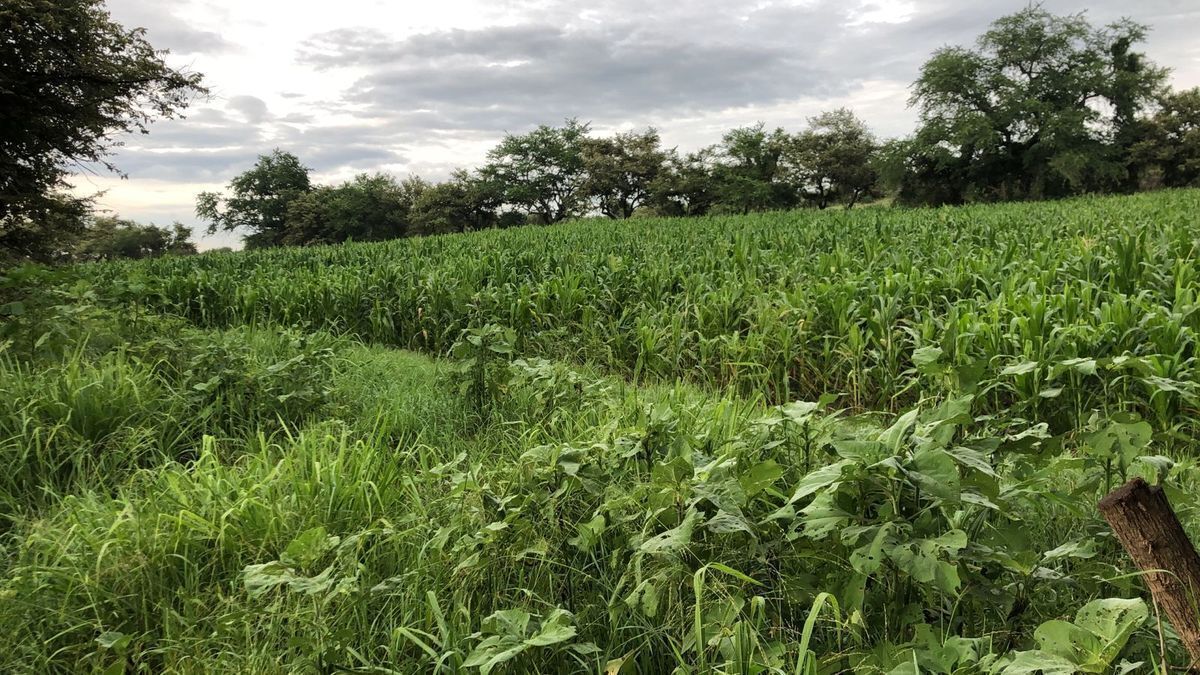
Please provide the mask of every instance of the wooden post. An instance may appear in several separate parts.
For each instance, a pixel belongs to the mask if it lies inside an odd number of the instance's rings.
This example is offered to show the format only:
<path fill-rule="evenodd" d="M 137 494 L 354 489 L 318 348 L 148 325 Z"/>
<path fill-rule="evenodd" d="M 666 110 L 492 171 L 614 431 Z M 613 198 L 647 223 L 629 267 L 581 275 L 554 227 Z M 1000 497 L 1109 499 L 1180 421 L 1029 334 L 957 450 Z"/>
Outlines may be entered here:
<path fill-rule="evenodd" d="M 1166 614 L 1193 660 L 1189 669 L 1195 669 L 1200 662 L 1200 613 L 1196 610 L 1200 599 L 1200 556 L 1187 536 L 1161 488 L 1148 485 L 1142 478 L 1135 478 L 1104 497 L 1098 504 L 1099 510 L 1111 527 L 1117 538 L 1143 575 L 1155 602 Z"/>

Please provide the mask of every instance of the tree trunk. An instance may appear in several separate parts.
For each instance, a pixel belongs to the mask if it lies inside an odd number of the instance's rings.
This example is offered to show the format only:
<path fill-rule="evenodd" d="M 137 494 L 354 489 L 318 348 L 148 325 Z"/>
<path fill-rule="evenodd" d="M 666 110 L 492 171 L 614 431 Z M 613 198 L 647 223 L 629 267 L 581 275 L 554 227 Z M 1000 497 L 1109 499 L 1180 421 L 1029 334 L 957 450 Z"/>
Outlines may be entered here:
<path fill-rule="evenodd" d="M 1195 670 L 1200 663 L 1200 614 L 1197 610 L 1197 601 L 1200 597 L 1200 556 L 1187 536 L 1161 488 L 1148 485 L 1142 478 L 1135 478 L 1104 497 L 1097 506 L 1137 568 L 1142 571 L 1155 602 L 1166 614 L 1191 656 L 1190 669 Z"/>

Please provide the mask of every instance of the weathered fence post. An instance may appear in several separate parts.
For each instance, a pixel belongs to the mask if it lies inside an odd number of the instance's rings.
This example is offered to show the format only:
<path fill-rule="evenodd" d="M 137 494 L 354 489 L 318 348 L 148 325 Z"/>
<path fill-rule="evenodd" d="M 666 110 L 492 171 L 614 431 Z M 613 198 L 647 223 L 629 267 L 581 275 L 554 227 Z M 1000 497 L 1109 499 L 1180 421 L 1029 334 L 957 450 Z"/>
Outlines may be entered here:
<path fill-rule="evenodd" d="M 1135 478 L 1104 497 L 1098 504 L 1098 508 L 1139 570 L 1145 573 L 1144 577 L 1154 600 L 1165 613 L 1191 656 L 1193 669 L 1200 665 L 1200 612 L 1196 611 L 1200 598 L 1200 556 L 1187 536 L 1161 488 L 1148 485 L 1142 478 Z"/>

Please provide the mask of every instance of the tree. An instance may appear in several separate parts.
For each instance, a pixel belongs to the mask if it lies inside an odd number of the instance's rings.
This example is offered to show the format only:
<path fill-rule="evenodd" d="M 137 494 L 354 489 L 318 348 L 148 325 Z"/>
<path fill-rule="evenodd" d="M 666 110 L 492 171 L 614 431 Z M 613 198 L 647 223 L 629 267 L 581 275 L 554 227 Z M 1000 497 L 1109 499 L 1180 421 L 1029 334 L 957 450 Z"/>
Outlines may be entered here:
<path fill-rule="evenodd" d="M 413 203 L 411 216 L 414 234 L 437 234 L 475 230 L 517 223 L 514 217 L 521 214 L 501 214 L 499 210 L 505 200 L 503 187 L 493 180 L 478 174 L 473 175 L 463 170 L 453 172 L 450 180 L 430 187 L 421 193 Z"/>
<path fill-rule="evenodd" d="M 302 245 L 340 243 L 348 240 L 363 241 L 378 241 L 402 237 L 410 233 L 409 217 L 412 206 L 429 185 L 418 177 L 410 177 L 401 182 L 386 174 L 360 174 L 352 180 L 335 187 L 319 187 L 299 196 L 288 204 L 285 231 L 281 243 Z"/>
<path fill-rule="evenodd" d="M 1056 197 L 1088 190 L 1111 189 L 1122 184 L 1127 176 L 1121 151 L 1112 141 L 1122 135 L 1130 120 L 1162 89 L 1166 73 L 1130 48 L 1145 39 L 1146 27 L 1125 20 L 1097 30 L 1081 15 L 1055 16 L 1035 5 L 995 21 L 973 49 L 949 47 L 938 50 L 922 68 L 910 103 L 919 106 L 921 125 L 912 142 L 913 163 L 938 169 L 925 178 L 954 181 L 946 201 Z M 915 193 L 935 191 L 919 187 Z"/>
<path fill-rule="evenodd" d="M 1200 87 L 1166 94 L 1160 99 L 1157 112 L 1138 123 L 1139 129 L 1130 149 L 1131 166 L 1141 188 L 1200 186 Z"/>
<path fill-rule="evenodd" d="M 803 197 L 823 210 L 833 201 L 840 201 L 850 209 L 877 184 L 878 176 L 873 163 L 877 145 L 867 126 L 848 109 L 842 108 L 809 119 L 809 128 L 792 139 L 781 161 L 792 176 L 787 182 L 797 186 Z"/>
<path fill-rule="evenodd" d="M 718 189 L 714 174 L 714 148 L 707 148 L 681 156 L 673 150 L 667 153 L 666 165 L 650 188 L 651 198 L 650 205 L 657 214 L 671 216 L 699 216 L 709 212 L 718 200 Z"/>
<path fill-rule="evenodd" d="M 653 187 L 665 168 L 667 153 L 662 150 L 659 134 L 653 127 L 641 132 L 620 133 L 608 138 L 588 138 L 583 140 L 582 151 L 583 164 L 586 175 L 584 190 L 588 196 L 595 199 L 600 212 L 612 219 L 630 218 L 638 208 L 648 204 Z"/>
<path fill-rule="evenodd" d="M 764 122 L 755 125 L 733 129 L 725 134 L 715 153 L 716 161 L 713 171 L 717 201 L 732 211 L 741 213 L 790 207 L 795 203 L 795 187 L 785 182 L 780 160 L 792 140 L 781 127 L 767 133 Z"/>
<path fill-rule="evenodd" d="M 494 181 L 503 187 L 506 202 L 527 210 L 543 224 L 552 224 L 582 213 L 586 206 L 587 196 L 584 190 L 586 175 L 583 158 L 583 148 L 589 126 L 569 118 L 561 128 L 542 125 L 524 135 L 506 135 L 500 144 L 488 154 L 489 162 L 481 171 L 485 180 Z"/>
<path fill-rule="evenodd" d="M 189 241 L 191 230 L 179 223 L 174 223 L 170 230 L 148 225 L 142 225 L 133 221 L 110 216 L 95 218 L 89 225 L 73 254 L 74 260 L 89 261 L 124 259 L 141 259 L 169 254 L 188 255 L 197 253 L 195 246 Z"/>
<path fill-rule="evenodd" d="M 874 164 L 879 175 L 882 188 L 893 196 L 897 203 L 908 205 L 936 205 L 962 203 L 962 185 L 967 182 L 966 166 L 953 150 L 941 145 L 923 145 L 914 137 L 890 140 L 882 145 L 876 154 Z"/>
<path fill-rule="evenodd" d="M 295 155 L 276 149 L 267 155 L 261 155 L 253 168 L 234 178 L 228 185 L 229 198 L 213 192 L 204 192 L 197 196 L 196 214 L 199 218 L 210 221 L 207 231 L 210 235 L 219 229 L 227 231 L 242 230 L 248 232 L 244 238 L 247 248 L 254 248 L 278 245 L 284 242 L 287 234 L 287 211 L 292 202 L 311 190 L 309 175 L 310 169 L 304 166 Z"/>
<path fill-rule="evenodd" d="M 19 0 L 0 4 L 0 135 L 0 247 L 7 256 L 46 260 L 56 248 L 46 237 L 58 238 L 82 232 L 82 219 L 76 217 L 87 203 L 60 195 L 69 167 L 93 162 L 115 171 L 108 159 L 120 133 L 144 132 L 156 118 L 177 117 L 195 96 L 205 94 L 198 74 L 174 70 L 164 63 L 164 51 L 157 51 L 145 40 L 143 29 L 128 30 L 112 21 L 101 0 Z"/>
<path fill-rule="evenodd" d="M 0 220 L 0 265 L 5 266 L 25 261 L 50 263 L 68 260 L 74 247 L 85 232 L 86 225 L 92 206 L 92 199 L 76 198 L 60 193 L 47 194 L 37 209 Z"/>

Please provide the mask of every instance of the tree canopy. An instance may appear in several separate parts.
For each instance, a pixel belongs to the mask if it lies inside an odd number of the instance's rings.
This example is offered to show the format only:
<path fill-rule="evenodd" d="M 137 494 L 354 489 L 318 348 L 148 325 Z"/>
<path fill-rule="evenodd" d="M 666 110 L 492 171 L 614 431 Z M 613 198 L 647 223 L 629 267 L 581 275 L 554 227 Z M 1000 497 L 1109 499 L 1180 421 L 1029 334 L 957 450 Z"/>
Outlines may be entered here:
<path fill-rule="evenodd" d="M 323 186 L 304 193 L 289 203 L 281 243 L 302 245 L 353 241 L 378 241 L 397 238 L 410 234 L 410 212 L 414 203 L 429 186 L 425 181 L 415 177 L 400 181 L 386 174 L 360 174 L 352 180 L 337 186 Z"/>
<path fill-rule="evenodd" d="M 191 230 L 179 223 L 173 224 L 170 229 L 141 224 L 114 216 L 96 217 L 86 229 L 71 256 L 72 260 L 85 261 L 150 258 L 169 254 L 178 255 L 196 254 L 196 247 L 188 241 L 191 235 Z"/>
<path fill-rule="evenodd" d="M 555 223 L 584 212 L 587 200 L 584 186 L 587 178 L 583 159 L 584 143 L 590 127 L 574 119 L 568 119 L 562 127 L 541 125 L 529 133 L 519 135 L 509 134 L 488 155 L 489 162 L 481 170 L 486 179 L 493 180 L 503 186 L 506 202 L 525 208 L 543 224 Z"/>
<path fill-rule="evenodd" d="M 866 125 L 846 107 L 809 118 L 809 128 L 792 139 L 783 157 L 784 168 L 791 172 L 790 181 L 797 186 L 802 197 L 822 209 L 839 200 L 850 209 L 865 195 L 873 190 L 879 178 L 872 161 L 877 148 L 874 137 Z"/>
<path fill-rule="evenodd" d="M 88 203 L 59 194 L 72 167 L 94 164 L 116 171 L 108 159 L 120 133 L 145 132 L 153 120 L 178 116 L 197 95 L 205 94 L 199 74 L 173 69 L 164 62 L 166 52 L 154 49 L 145 39 L 143 29 L 127 29 L 112 20 L 101 0 L 10 0 L 0 5 L 0 140 L 0 247 L 6 255 L 46 260 L 53 257 L 57 238 L 81 231 Z"/>
<path fill-rule="evenodd" d="M 614 219 L 631 217 L 637 209 L 646 205 L 650 199 L 656 182 L 665 170 L 667 154 L 662 148 L 657 129 L 649 128 L 641 132 L 620 133 L 606 138 L 586 138 L 582 144 L 583 165 L 586 177 L 583 190 L 595 200 L 596 207 L 603 215 Z"/>
<path fill-rule="evenodd" d="M 922 68 L 910 102 L 919 108 L 921 126 L 905 148 L 908 171 L 900 190 L 906 201 L 929 202 L 1056 197 L 1091 190 L 1118 189 L 1128 178 L 1119 142 L 1132 127 L 1134 118 L 1163 90 L 1166 73 L 1132 48 L 1145 39 L 1147 28 L 1127 20 L 1096 29 L 1081 15 L 1056 16 L 1036 5 L 996 20 L 974 48 L 948 47 L 938 50 Z"/>
<path fill-rule="evenodd" d="M 1160 99 L 1154 114 L 1139 122 L 1137 131 L 1131 144 L 1131 166 L 1141 188 L 1200 186 L 1200 87 L 1179 92 L 1166 93 Z"/>
<path fill-rule="evenodd" d="M 196 216 L 209 222 L 208 232 L 241 230 L 246 232 L 245 240 L 247 247 L 262 247 L 282 244 L 287 240 L 288 211 L 291 204 L 312 189 L 309 175 L 310 169 L 302 164 L 296 155 L 276 149 L 269 154 L 260 156 L 255 166 L 231 180 L 228 186 L 229 196 L 213 192 L 204 192 L 197 196 Z"/>

